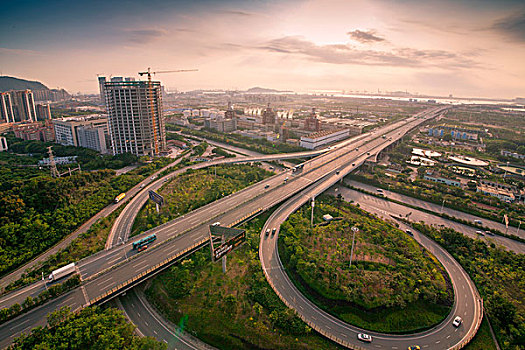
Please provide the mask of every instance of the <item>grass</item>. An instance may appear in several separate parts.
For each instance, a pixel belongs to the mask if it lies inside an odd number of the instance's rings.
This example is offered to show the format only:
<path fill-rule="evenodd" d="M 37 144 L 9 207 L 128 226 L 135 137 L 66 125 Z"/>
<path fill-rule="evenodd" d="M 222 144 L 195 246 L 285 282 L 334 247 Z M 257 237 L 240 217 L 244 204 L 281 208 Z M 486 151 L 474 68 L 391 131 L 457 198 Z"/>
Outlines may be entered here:
<path fill-rule="evenodd" d="M 280 301 L 267 282 L 261 269 L 258 254 L 259 233 L 269 214 L 265 213 L 244 226 L 247 230 L 247 243 L 236 251 L 228 255 L 227 272 L 222 274 L 221 263 L 211 263 L 208 250 L 204 249 L 152 280 L 146 291 L 147 298 L 169 319 L 178 325 L 182 319 L 187 319 L 186 330 L 207 343 L 220 349 L 320 349 L 340 349 L 339 346 L 327 340 L 313 331 Z"/>
<path fill-rule="evenodd" d="M 486 316 L 483 320 L 481 325 L 476 335 L 468 345 L 463 349 L 468 350 L 495 350 L 497 349 L 492 337 Z"/>
<path fill-rule="evenodd" d="M 318 226 L 312 229 L 309 224 L 309 209 L 304 207 L 291 216 L 281 227 L 279 239 L 279 248 L 281 259 L 294 283 L 306 296 L 324 310 L 347 322 L 362 328 L 380 332 L 405 334 L 427 329 L 442 321 L 448 314 L 453 301 L 453 293 L 448 276 L 440 263 L 429 253 L 404 233 L 393 226 L 347 203 L 337 203 L 333 197 L 322 196 L 316 201 L 317 206 L 316 221 L 320 223 L 322 214 L 328 213 L 342 219 L 327 226 Z M 352 236 L 350 227 L 354 225 L 360 226 L 360 230 L 356 235 L 354 254 L 351 269 L 349 264 Z"/>

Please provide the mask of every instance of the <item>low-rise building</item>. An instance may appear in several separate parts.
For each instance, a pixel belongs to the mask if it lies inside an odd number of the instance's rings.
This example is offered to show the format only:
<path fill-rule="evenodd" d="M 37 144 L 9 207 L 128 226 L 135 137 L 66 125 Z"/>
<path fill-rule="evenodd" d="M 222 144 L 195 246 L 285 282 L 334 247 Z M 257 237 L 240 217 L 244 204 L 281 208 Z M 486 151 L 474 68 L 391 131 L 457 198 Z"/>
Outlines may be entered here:
<path fill-rule="evenodd" d="M 54 157 L 54 161 L 56 165 L 70 164 L 76 162 L 77 156 L 65 156 L 63 157 Z M 49 158 L 45 158 L 39 161 L 39 165 L 49 166 L 51 163 Z"/>
<path fill-rule="evenodd" d="M 300 140 L 300 146 L 308 149 L 312 149 L 341 140 L 348 138 L 350 135 L 348 129 L 340 129 L 338 130 L 328 130 L 314 133 L 307 136 L 302 136 Z"/>
<path fill-rule="evenodd" d="M 443 176 L 438 172 L 432 171 L 428 171 L 424 174 L 423 179 L 426 180 L 434 182 L 448 185 L 457 187 L 461 187 L 461 182 L 457 180 L 447 178 Z"/>
<path fill-rule="evenodd" d="M 15 137 L 20 138 L 24 140 L 39 140 L 45 142 L 49 142 L 55 140 L 54 130 L 50 120 L 46 120 L 45 125 L 39 122 L 35 122 L 15 125 L 13 126 L 13 130 Z"/>
<path fill-rule="evenodd" d="M 507 157 L 511 157 L 519 159 L 525 159 L 525 154 L 519 154 L 519 153 L 502 150 L 501 151 L 501 155 Z"/>
<path fill-rule="evenodd" d="M 516 197 L 512 191 L 507 188 L 507 186 L 503 187 L 492 186 L 485 183 L 479 183 L 476 191 L 491 196 L 496 197 L 508 203 L 513 203 L 516 199 Z"/>

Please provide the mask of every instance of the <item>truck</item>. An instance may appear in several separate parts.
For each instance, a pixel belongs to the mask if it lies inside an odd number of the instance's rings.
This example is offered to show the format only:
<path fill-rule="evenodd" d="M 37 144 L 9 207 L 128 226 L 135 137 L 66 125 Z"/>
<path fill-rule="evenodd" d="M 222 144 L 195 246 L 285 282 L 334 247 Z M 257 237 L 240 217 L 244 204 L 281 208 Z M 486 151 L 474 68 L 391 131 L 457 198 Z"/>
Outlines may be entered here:
<path fill-rule="evenodd" d="M 123 199 L 125 198 L 125 193 L 122 193 L 120 194 L 115 198 L 114 203 L 118 203 L 119 202 Z"/>
<path fill-rule="evenodd" d="M 76 272 L 76 267 L 75 263 L 71 263 L 69 264 L 64 266 L 51 272 L 51 273 L 48 278 L 49 281 L 55 281 L 61 278 Z"/>

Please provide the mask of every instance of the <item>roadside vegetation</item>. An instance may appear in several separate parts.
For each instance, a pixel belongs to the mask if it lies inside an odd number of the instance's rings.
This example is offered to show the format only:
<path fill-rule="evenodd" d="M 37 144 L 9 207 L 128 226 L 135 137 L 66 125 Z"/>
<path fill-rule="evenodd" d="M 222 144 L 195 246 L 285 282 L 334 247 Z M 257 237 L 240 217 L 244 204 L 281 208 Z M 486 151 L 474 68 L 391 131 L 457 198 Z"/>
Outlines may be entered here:
<path fill-rule="evenodd" d="M 284 305 L 268 284 L 263 273 L 258 256 L 259 234 L 270 213 L 266 213 L 244 225 L 247 235 L 247 243 L 234 252 L 228 255 L 227 272 L 223 274 L 220 262 L 212 263 L 209 250 L 203 249 L 177 265 L 171 267 L 150 282 L 146 292 L 149 301 L 159 309 L 165 317 L 174 323 L 179 324 L 184 320 L 185 330 L 207 343 L 220 349 L 292 349 L 311 350 L 339 349 L 339 347 L 319 335 L 298 318 L 293 311 Z"/>
<path fill-rule="evenodd" d="M 261 168 L 243 164 L 235 165 L 219 166 L 196 170 L 190 169 L 174 178 L 161 188 L 158 192 L 165 198 L 165 204 L 161 207 L 159 216 L 156 212 L 154 203 L 148 202 L 141 210 L 135 220 L 131 234 L 133 236 L 176 218 L 204 205 L 226 196 L 250 185 L 260 181 L 272 175 L 272 173 Z"/>
<path fill-rule="evenodd" d="M 517 254 L 503 249 L 493 244 L 489 246 L 480 240 L 470 238 L 458 232 L 448 228 L 439 230 L 422 223 L 413 223 L 414 227 L 429 237 L 433 239 L 450 252 L 453 256 L 465 269 L 475 283 L 484 301 L 484 308 L 489 317 L 500 346 L 506 350 L 517 350 L 525 347 L 525 295 L 525 254 Z"/>
<path fill-rule="evenodd" d="M 54 245 L 103 208 L 111 203 L 118 194 L 126 191 L 160 168 L 168 164 L 174 160 L 161 158 L 117 177 L 114 170 L 103 170 L 74 172 L 71 176 L 52 178 L 49 173 L 35 168 L 19 167 L 4 164 L 0 166 L 0 234 L 0 276 L 4 275 L 30 260 Z"/>
<path fill-rule="evenodd" d="M 393 333 L 409 333 L 432 327 L 447 316 L 453 301 L 453 292 L 447 273 L 439 262 L 413 239 L 390 223 L 383 221 L 355 206 L 329 196 L 323 196 L 316 199 L 316 213 L 314 222 L 319 223 L 313 229 L 310 225 L 310 206 L 306 205 L 290 216 L 282 225 L 279 237 L 279 250 L 282 261 L 295 284 L 313 301 L 322 308 L 341 319 L 359 327 L 375 331 Z M 359 231 L 355 236 L 354 254 L 351 267 L 349 266 L 352 242 L 352 226 L 358 227 Z M 326 224 L 321 224 L 324 213 L 340 219 Z"/>
<path fill-rule="evenodd" d="M 134 333 L 135 326 L 127 321 L 123 314 L 119 310 L 112 308 L 103 309 L 96 307 L 85 308 L 78 313 L 71 312 L 69 308 L 65 307 L 47 315 L 48 326 L 34 328 L 30 334 L 23 334 L 15 340 L 10 349 L 14 350 L 31 349 L 104 349 L 157 350 L 166 349 L 166 345 L 157 341 L 151 337 L 140 337 Z"/>
<path fill-rule="evenodd" d="M 166 130 L 178 131 L 182 130 L 183 133 L 190 135 L 208 139 L 215 141 L 225 143 L 234 146 L 265 154 L 287 153 L 304 151 L 306 150 L 302 147 L 279 142 L 275 143 L 265 140 L 267 139 L 255 139 L 232 133 L 223 133 L 208 129 L 196 130 L 174 125 L 167 125 Z"/>

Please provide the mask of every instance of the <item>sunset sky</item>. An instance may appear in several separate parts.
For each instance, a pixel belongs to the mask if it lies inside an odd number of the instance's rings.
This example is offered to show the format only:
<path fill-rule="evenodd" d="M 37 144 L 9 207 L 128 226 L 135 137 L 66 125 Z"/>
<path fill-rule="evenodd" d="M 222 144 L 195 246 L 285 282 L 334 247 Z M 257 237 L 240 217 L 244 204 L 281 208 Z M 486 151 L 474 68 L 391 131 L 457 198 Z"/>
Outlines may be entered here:
<path fill-rule="evenodd" d="M 512 98 L 525 95 L 525 4 L 524 0 L 504 1 L 465 0 L 447 1 L 380 0 L 242 1 L 153 1 L 13 1 L 3 4 L 0 16 L 0 74 L 41 81 L 52 88 L 60 87 L 72 92 L 98 92 L 96 75 L 133 76 L 150 66 L 154 70 L 188 69 L 197 68 L 199 72 L 157 75 L 158 79 L 170 90 L 215 89 L 245 89 L 256 86 L 305 92 L 317 90 L 406 90 L 425 94 Z"/>

